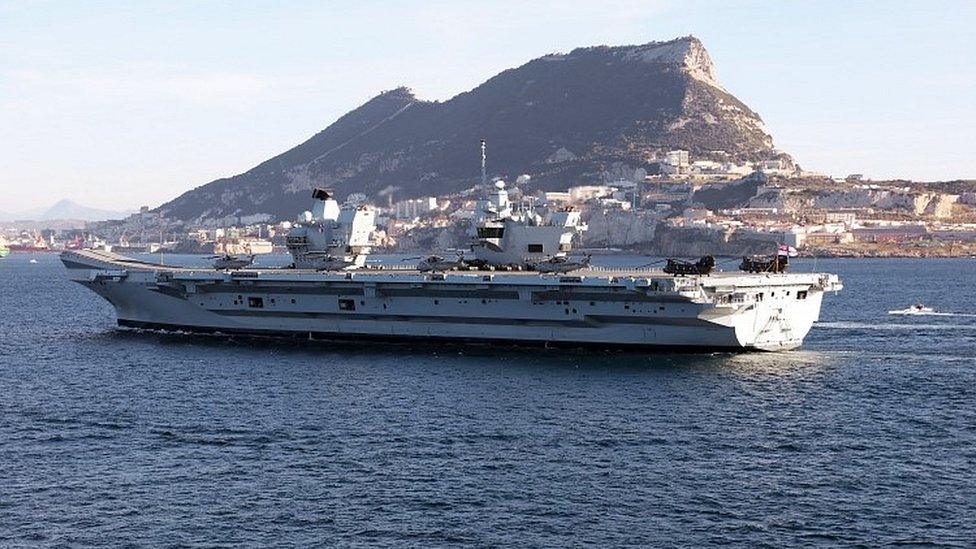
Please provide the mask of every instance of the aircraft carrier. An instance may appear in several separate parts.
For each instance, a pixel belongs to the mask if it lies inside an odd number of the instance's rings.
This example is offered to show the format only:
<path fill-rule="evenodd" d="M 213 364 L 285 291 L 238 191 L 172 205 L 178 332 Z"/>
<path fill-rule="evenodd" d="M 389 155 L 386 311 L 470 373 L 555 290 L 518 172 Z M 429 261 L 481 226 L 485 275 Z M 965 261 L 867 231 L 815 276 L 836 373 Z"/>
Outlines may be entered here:
<path fill-rule="evenodd" d="M 454 258 L 431 256 L 413 264 L 375 267 L 366 263 L 375 212 L 362 204 L 339 204 L 328 190 L 315 189 L 312 209 L 303 214 L 286 239 L 294 262 L 286 268 L 263 268 L 223 258 L 212 268 L 172 267 L 93 250 L 68 250 L 60 256 L 71 277 L 115 306 L 119 326 L 130 328 L 297 337 L 318 340 L 450 342 L 583 347 L 706 350 L 787 350 L 799 347 L 819 316 L 823 295 L 843 288 L 835 274 L 784 272 L 786 257 L 769 260 L 744 259 L 741 272 L 717 272 L 710 257 L 695 263 L 669 261 L 665 269 L 615 269 L 590 266 L 588 258 L 571 258 L 572 239 L 587 229 L 578 212 L 568 209 L 554 210 L 511 202 L 504 184 L 498 181 L 480 203 L 471 227 L 472 245 Z"/>

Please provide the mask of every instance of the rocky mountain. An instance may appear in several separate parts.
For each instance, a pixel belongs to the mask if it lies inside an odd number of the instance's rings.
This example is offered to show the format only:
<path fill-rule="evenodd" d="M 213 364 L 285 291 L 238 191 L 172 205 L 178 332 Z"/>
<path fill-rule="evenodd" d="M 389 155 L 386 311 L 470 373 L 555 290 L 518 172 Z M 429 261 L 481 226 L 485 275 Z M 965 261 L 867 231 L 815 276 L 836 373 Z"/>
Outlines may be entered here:
<path fill-rule="evenodd" d="M 472 187 L 479 181 L 480 139 L 488 140 L 490 175 L 498 176 L 532 175 L 532 187 L 550 190 L 632 174 L 641 167 L 652 171 L 657 154 L 677 147 L 706 158 L 723 150 L 733 159 L 762 159 L 774 156 L 772 140 L 758 115 L 720 86 L 711 58 L 698 38 L 687 37 L 635 46 L 579 48 L 567 54 L 550 54 L 499 74 L 474 89 L 443 102 L 423 101 L 405 87 L 385 92 L 347 114 L 304 143 L 237 176 L 218 180 L 192 190 L 159 208 L 166 216 L 189 221 L 236 217 L 291 217 L 307 207 L 307 191 L 314 186 L 332 187 L 341 195 L 359 192 L 375 197 L 384 187 L 397 187 L 396 198 L 443 194 Z"/>

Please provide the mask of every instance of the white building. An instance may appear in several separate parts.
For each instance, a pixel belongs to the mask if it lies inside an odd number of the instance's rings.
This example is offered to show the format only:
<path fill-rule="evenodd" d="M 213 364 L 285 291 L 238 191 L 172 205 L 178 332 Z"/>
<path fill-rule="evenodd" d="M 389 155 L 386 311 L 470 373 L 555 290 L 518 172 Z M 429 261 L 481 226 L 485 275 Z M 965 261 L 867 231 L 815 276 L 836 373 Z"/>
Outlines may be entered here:
<path fill-rule="evenodd" d="M 856 221 L 856 212 L 852 211 L 828 211 L 824 213 L 824 219 L 826 223 L 837 223 L 842 224 L 847 227 L 850 227 L 854 225 Z"/>
<path fill-rule="evenodd" d="M 697 160 L 691 163 L 692 171 L 699 173 L 718 173 L 723 171 L 723 165 L 722 163 L 709 160 Z"/>
<path fill-rule="evenodd" d="M 794 169 L 790 166 L 788 162 L 782 159 L 773 159 L 771 160 L 765 160 L 755 164 L 756 169 L 768 175 L 789 176 L 794 174 Z"/>
<path fill-rule="evenodd" d="M 674 150 L 666 152 L 664 159 L 660 164 L 661 171 L 666 174 L 681 174 L 688 173 L 690 168 L 689 153 L 684 150 Z"/>
<path fill-rule="evenodd" d="M 423 198 L 411 199 L 400 201 L 394 204 L 394 217 L 398 219 L 414 219 L 438 209 L 437 201 L 435 197 L 427 197 Z"/>
<path fill-rule="evenodd" d="M 579 202 L 585 202 L 592 199 L 610 196 L 618 189 L 605 185 L 589 185 L 587 186 L 578 186 L 569 188 L 568 192 L 572 201 Z"/>
<path fill-rule="evenodd" d="M 781 234 L 780 238 L 783 243 L 798 248 L 803 248 L 808 245 L 827 244 L 845 244 L 853 242 L 854 238 L 852 233 L 842 224 L 836 223 L 827 223 L 819 225 L 793 227 Z"/>
<path fill-rule="evenodd" d="M 673 150 L 667 152 L 665 156 L 665 163 L 674 166 L 689 166 L 689 155 L 688 151 L 682 150 Z"/>
<path fill-rule="evenodd" d="M 566 192 L 558 191 L 549 191 L 543 193 L 544 200 L 547 202 L 570 203 L 572 199 L 570 193 Z"/>

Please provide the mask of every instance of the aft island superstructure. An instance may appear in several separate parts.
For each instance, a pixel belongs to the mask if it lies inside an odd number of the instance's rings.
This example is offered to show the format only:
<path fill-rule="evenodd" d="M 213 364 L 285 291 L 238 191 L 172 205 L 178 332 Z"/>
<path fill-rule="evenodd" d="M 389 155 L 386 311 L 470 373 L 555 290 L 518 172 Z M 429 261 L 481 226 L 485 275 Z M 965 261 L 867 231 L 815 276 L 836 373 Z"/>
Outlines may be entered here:
<path fill-rule="evenodd" d="M 285 336 L 329 340 L 385 340 L 477 342 L 548 346 L 757 350 L 787 350 L 799 347 L 819 315 L 823 294 L 843 288 L 837 275 L 817 273 L 724 273 L 692 266 L 677 274 L 645 268 L 615 269 L 592 267 L 586 259 L 570 259 L 572 237 L 585 230 L 577 211 L 551 211 L 510 203 L 503 184 L 497 184 L 481 205 L 473 227 L 473 244 L 454 261 L 432 256 L 409 268 L 370 266 L 364 263 L 374 216 L 370 208 L 353 203 L 340 207 L 328 190 L 314 190 L 314 205 L 286 240 L 295 262 L 290 268 L 266 269 L 249 266 L 237 269 L 170 267 L 91 250 L 65 252 L 61 258 L 72 277 L 114 305 L 120 327 L 217 333 Z"/>

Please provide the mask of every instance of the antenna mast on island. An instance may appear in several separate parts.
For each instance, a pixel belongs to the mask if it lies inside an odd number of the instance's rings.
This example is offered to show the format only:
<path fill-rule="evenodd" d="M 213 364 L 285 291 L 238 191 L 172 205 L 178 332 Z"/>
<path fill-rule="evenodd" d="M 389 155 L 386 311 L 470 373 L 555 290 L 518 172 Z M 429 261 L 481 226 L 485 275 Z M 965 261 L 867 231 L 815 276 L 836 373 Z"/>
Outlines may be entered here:
<path fill-rule="evenodd" d="M 481 141 L 481 183 L 484 188 L 487 184 L 486 161 L 486 142 L 483 138 Z"/>

